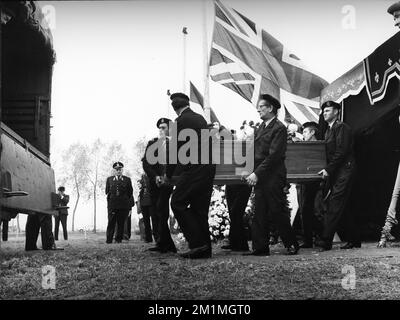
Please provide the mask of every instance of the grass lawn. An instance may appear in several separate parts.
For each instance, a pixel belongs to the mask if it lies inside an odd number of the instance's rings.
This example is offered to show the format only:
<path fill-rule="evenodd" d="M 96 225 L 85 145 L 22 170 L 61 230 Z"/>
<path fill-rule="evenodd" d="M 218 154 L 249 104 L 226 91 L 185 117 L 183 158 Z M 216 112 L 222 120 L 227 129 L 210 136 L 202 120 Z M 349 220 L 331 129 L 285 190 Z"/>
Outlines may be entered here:
<path fill-rule="evenodd" d="M 225 299 L 229 300 L 246 299 L 400 299 L 400 251 L 399 244 L 394 243 L 390 248 L 376 249 L 376 243 L 363 244 L 363 249 L 340 250 L 337 243 L 331 252 L 319 252 L 314 249 L 304 249 L 296 256 L 285 256 L 283 248 L 279 245 L 272 247 L 272 255 L 268 257 L 247 257 L 237 253 L 232 253 L 221 250 L 219 243 L 213 246 L 213 259 L 185 260 L 174 254 L 161 254 L 145 251 L 153 245 L 142 243 L 137 235 L 127 243 L 106 245 L 104 233 L 88 234 L 88 240 L 81 233 L 73 233 L 68 241 L 57 241 L 58 246 L 65 247 L 64 251 L 44 251 L 24 252 L 24 235 L 18 237 L 11 235 L 9 241 L 1 243 L 0 254 L 0 299 L 197 299 Z M 56 290 L 46 290 L 42 288 L 42 268 L 46 265 L 54 266 L 56 271 Z M 341 283 L 353 266 L 355 271 L 355 288 L 345 290 Z M 185 250 L 185 244 L 179 244 L 178 249 Z"/>

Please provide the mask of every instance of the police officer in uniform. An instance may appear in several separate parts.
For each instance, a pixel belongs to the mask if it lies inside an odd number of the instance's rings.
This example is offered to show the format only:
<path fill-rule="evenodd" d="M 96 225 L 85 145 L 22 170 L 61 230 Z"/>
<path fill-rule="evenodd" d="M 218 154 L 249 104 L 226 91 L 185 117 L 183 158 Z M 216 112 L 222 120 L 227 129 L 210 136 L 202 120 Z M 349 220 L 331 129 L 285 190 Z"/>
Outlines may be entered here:
<path fill-rule="evenodd" d="M 160 118 L 157 122 L 157 127 L 159 130 L 159 137 L 149 141 L 147 146 L 145 155 L 142 161 L 143 163 L 143 168 L 150 180 L 150 192 L 155 212 L 157 225 L 152 228 L 157 228 L 157 233 L 156 246 L 149 249 L 149 251 L 157 251 L 162 253 L 171 252 L 176 253 L 177 251 L 174 243 L 172 239 L 168 225 L 168 221 L 170 213 L 169 208 L 169 200 L 173 190 L 173 186 L 165 181 L 167 155 L 169 150 L 169 126 L 172 120 L 165 118 Z M 157 143 L 159 152 L 154 153 L 159 156 L 159 161 L 154 164 L 150 164 L 147 158 L 146 154 L 149 147 Z"/>
<path fill-rule="evenodd" d="M 117 233 L 115 239 L 117 243 L 121 243 L 123 236 L 125 220 L 134 204 L 132 183 L 129 177 L 122 175 L 122 170 L 124 166 L 121 162 L 117 162 L 112 165 L 115 171 L 115 175 L 107 178 L 106 183 L 106 188 L 105 192 L 107 197 L 108 207 L 108 223 L 106 235 L 106 243 L 112 243 L 113 236 L 115 228 L 115 224 L 117 223 Z"/>
<path fill-rule="evenodd" d="M 400 29 L 400 1 L 399 1 L 390 6 L 387 11 L 389 14 L 393 15 L 394 20 L 395 22 L 395 26 L 399 27 Z"/>
<path fill-rule="evenodd" d="M 194 259 L 211 257 L 211 243 L 209 231 L 208 214 L 213 186 L 213 182 L 215 174 L 215 165 L 211 164 L 210 159 L 205 163 L 201 163 L 201 134 L 202 130 L 209 130 L 207 123 L 203 117 L 190 109 L 188 96 L 182 93 L 175 93 L 170 96 L 174 110 L 178 116 L 176 120 L 177 135 L 171 134 L 171 143 L 177 144 L 177 155 L 179 155 L 179 151 L 182 146 L 188 147 L 191 152 L 197 153 L 198 158 L 195 160 L 190 157 L 187 162 L 183 162 L 177 156 L 177 163 L 168 162 L 166 177 L 167 180 L 171 179 L 174 172 L 178 177 L 171 199 L 171 206 L 180 227 L 188 243 L 189 249 L 190 250 L 180 255 L 184 258 Z M 192 138 L 194 135 L 187 137 L 186 141 L 178 141 L 179 133 L 186 129 L 188 132 L 195 133 L 197 139 Z"/>

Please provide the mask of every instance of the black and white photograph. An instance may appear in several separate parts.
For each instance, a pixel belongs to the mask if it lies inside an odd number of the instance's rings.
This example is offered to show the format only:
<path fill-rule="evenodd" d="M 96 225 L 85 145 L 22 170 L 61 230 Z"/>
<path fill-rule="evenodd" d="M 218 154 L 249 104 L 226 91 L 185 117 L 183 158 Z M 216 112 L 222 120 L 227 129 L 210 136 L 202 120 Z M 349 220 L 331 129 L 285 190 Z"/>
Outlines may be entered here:
<path fill-rule="evenodd" d="M 128 300 L 134 303 L 143 319 L 239 317 L 252 320 L 265 303 L 277 300 L 400 300 L 400 23 L 400 1 L 392 0 L 183 0 L 65 1 L 0 1 L 0 57 L 0 300 Z"/>

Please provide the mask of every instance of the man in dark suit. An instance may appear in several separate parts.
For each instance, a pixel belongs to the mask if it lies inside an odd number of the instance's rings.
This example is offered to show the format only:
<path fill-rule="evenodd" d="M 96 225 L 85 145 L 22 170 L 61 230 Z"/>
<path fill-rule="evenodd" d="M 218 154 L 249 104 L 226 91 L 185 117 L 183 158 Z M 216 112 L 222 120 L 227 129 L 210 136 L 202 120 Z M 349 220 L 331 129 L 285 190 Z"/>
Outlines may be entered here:
<path fill-rule="evenodd" d="M 129 177 L 122 175 L 123 164 L 121 162 L 117 162 L 112 165 L 115 171 L 115 175 L 107 178 L 105 192 L 107 197 L 108 207 L 108 223 L 106 235 L 107 238 L 106 243 L 112 243 L 113 236 L 115 228 L 115 224 L 117 223 L 117 233 L 115 239 L 117 243 L 121 243 L 122 241 L 124 229 L 124 224 L 129 212 L 134 204 L 132 183 Z"/>
<path fill-rule="evenodd" d="M 67 227 L 67 223 L 68 209 L 66 208 L 57 208 L 58 207 L 66 207 L 69 201 L 69 195 L 65 194 L 65 187 L 61 186 L 58 188 L 58 192 L 56 200 L 56 207 L 55 207 L 58 212 L 58 216 L 55 216 L 55 228 L 54 235 L 56 242 L 58 239 L 59 228 L 60 222 L 61 222 L 63 229 L 63 234 L 64 240 L 68 240 Z"/>
<path fill-rule="evenodd" d="M 178 116 L 176 120 L 176 132 L 172 131 L 170 145 L 175 144 L 177 159 L 169 159 L 167 168 L 166 177 L 167 182 L 171 178 L 174 172 L 178 177 L 175 188 L 172 194 L 171 203 L 172 209 L 180 227 L 189 245 L 189 250 L 180 256 L 193 259 L 200 258 L 208 258 L 212 256 L 211 243 L 209 231 L 208 214 L 213 186 L 213 181 L 215 174 L 215 165 L 211 164 L 210 159 L 205 159 L 201 155 L 202 146 L 201 133 L 209 130 L 205 119 L 200 115 L 192 111 L 189 106 L 189 99 L 185 94 L 179 93 L 175 93 L 170 96 L 172 101 L 172 105 Z M 178 140 L 179 134 L 185 135 L 185 133 L 189 134 L 184 142 Z M 188 149 L 191 157 L 185 158 L 189 152 L 181 152 Z M 170 151 L 170 157 L 174 152 Z"/>
<path fill-rule="evenodd" d="M 176 253 L 177 251 L 174 243 L 172 239 L 168 225 L 168 221 L 170 213 L 169 208 L 169 200 L 174 186 L 165 182 L 164 177 L 166 170 L 166 158 L 169 148 L 169 127 L 171 120 L 166 118 L 160 118 L 157 122 L 157 127 L 159 130 L 159 137 L 149 141 L 147 146 L 145 155 L 142 160 L 143 164 L 143 168 L 150 180 L 150 192 L 155 211 L 155 215 L 157 216 L 157 226 L 152 226 L 157 228 L 157 233 L 156 246 L 149 249 L 149 251 L 155 251 L 163 253 L 171 252 Z M 155 155 L 159 156 L 159 160 L 156 163 L 150 164 L 146 155 L 149 147 L 157 143 L 158 145 L 158 149 Z"/>
<path fill-rule="evenodd" d="M 324 218 L 324 228 L 322 236 L 322 240 L 317 244 L 324 250 L 330 250 L 332 247 L 332 242 L 340 220 L 344 211 L 351 187 L 354 175 L 355 167 L 353 152 L 353 140 L 351 128 L 346 124 L 338 120 L 339 116 L 341 105 L 331 101 L 327 101 L 321 107 L 324 118 L 328 125 L 325 135 L 327 160 L 327 167 L 319 172 L 329 185 L 330 189 L 330 193 L 327 205 L 327 211 Z M 350 232 L 348 233 L 351 237 L 346 245 L 340 248 L 347 249 L 357 247 L 361 247 L 361 242 L 359 237 L 358 228 L 353 220 L 349 218 L 349 225 L 346 225 Z"/>
<path fill-rule="evenodd" d="M 255 134 L 254 149 L 254 172 L 246 178 L 247 182 L 250 186 L 254 186 L 255 200 L 255 212 L 251 227 L 252 235 L 252 247 L 253 251 L 248 254 L 258 256 L 269 255 L 269 217 L 274 221 L 277 229 L 289 254 L 297 254 L 299 246 L 296 240 L 295 234 L 290 224 L 290 217 L 288 211 L 284 210 L 285 200 L 284 188 L 286 184 L 286 177 L 285 156 L 287 144 L 287 130 L 284 124 L 279 121 L 276 116 L 280 105 L 279 101 L 273 97 L 267 94 L 262 94 L 258 103 L 257 110 L 263 122 Z"/>
<path fill-rule="evenodd" d="M 313 236 L 314 232 L 319 234 L 319 224 L 316 218 L 315 213 L 315 201 L 317 193 L 320 188 L 320 182 L 311 181 L 313 182 L 304 182 L 300 184 L 301 188 L 300 195 L 300 209 L 302 221 L 304 240 L 300 247 L 303 248 L 312 248 L 314 243 L 313 240 Z M 317 137 L 319 137 L 318 123 L 311 121 L 303 124 L 303 139 L 308 142 L 317 141 Z"/>

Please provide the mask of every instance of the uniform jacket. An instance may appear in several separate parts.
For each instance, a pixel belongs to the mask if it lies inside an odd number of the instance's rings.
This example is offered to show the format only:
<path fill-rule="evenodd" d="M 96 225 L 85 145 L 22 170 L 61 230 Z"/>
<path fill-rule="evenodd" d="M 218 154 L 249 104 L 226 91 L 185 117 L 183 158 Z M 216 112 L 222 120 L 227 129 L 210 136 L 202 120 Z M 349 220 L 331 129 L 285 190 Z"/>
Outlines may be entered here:
<path fill-rule="evenodd" d="M 146 150 L 144 157 L 142 159 L 142 163 L 143 169 L 147 176 L 149 180 L 150 184 L 150 190 L 155 190 L 155 188 L 157 188 L 156 184 L 156 180 L 155 180 L 157 176 L 163 176 L 166 172 L 166 163 L 162 163 L 158 162 L 154 164 L 150 164 L 147 159 L 146 156 L 149 147 L 154 144 L 160 141 L 158 138 L 155 138 L 151 140 L 147 143 Z M 165 154 L 165 157 L 168 153 L 168 148 L 169 142 L 167 138 L 165 141 L 166 145 L 164 150 Z M 158 156 L 158 152 L 156 150 L 155 156 Z M 166 162 L 166 157 L 165 160 Z"/>
<path fill-rule="evenodd" d="M 61 197 L 58 193 L 56 199 L 56 207 L 59 206 L 67 206 L 67 205 L 69 202 L 69 195 L 64 194 L 64 196 L 62 199 Z M 64 214 L 68 215 L 68 209 L 58 209 L 59 214 Z"/>
<path fill-rule="evenodd" d="M 175 121 L 177 126 L 177 131 L 178 137 L 180 132 L 184 129 L 191 129 L 195 130 L 198 138 L 198 143 L 190 147 L 197 148 L 199 157 L 197 160 L 197 164 L 193 163 L 184 164 L 179 162 L 179 159 L 177 159 L 178 164 L 168 163 L 166 173 L 167 177 L 171 177 L 175 170 L 175 174 L 179 174 L 180 172 L 189 170 L 194 167 L 198 167 L 201 159 L 201 129 L 208 129 L 207 123 L 204 118 L 204 117 L 187 107 Z M 185 145 L 189 139 L 188 137 L 185 141 L 177 141 L 177 147 L 178 153 L 181 146 Z M 173 141 L 169 142 L 173 144 Z"/>
<path fill-rule="evenodd" d="M 254 172 L 257 176 L 259 180 L 263 181 L 269 177 L 272 176 L 278 175 L 286 177 L 285 156 L 287 145 L 287 130 L 284 124 L 275 117 L 265 128 L 263 125 L 259 127 L 255 133 L 254 144 L 254 159 L 255 167 Z"/>
<path fill-rule="evenodd" d="M 337 121 L 333 124 L 331 129 L 327 129 L 326 136 L 326 145 L 327 165 L 325 169 L 330 176 L 334 176 L 338 172 L 341 167 L 347 165 L 351 165 L 354 161 L 353 150 L 353 142 L 352 131 L 350 127 L 346 124 L 340 121 Z"/>
<path fill-rule="evenodd" d="M 118 209 L 125 209 L 129 210 L 134 206 L 133 190 L 131 180 L 129 177 L 122 175 L 118 180 L 116 176 L 111 176 L 107 178 L 106 184 L 106 188 L 105 192 L 107 197 L 108 207 L 109 210 Z"/>
<path fill-rule="evenodd" d="M 147 175 L 142 175 L 140 182 L 139 201 L 141 207 L 150 206 L 152 205 L 152 202 L 150 188 L 150 184 L 149 179 Z"/>

